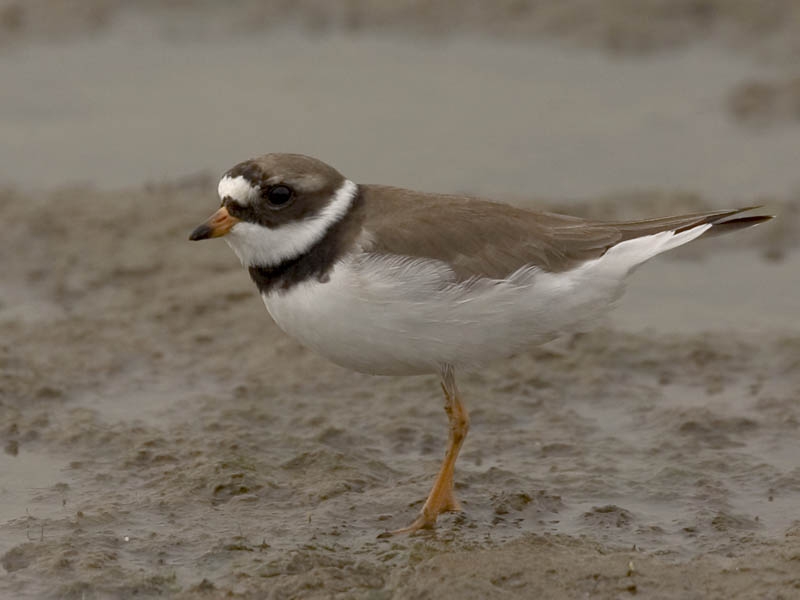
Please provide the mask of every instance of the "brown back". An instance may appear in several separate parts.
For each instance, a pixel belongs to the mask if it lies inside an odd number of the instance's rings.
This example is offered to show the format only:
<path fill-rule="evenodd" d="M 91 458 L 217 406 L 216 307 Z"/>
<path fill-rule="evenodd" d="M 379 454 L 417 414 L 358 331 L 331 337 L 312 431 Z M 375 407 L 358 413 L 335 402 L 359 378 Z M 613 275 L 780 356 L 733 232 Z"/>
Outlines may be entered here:
<path fill-rule="evenodd" d="M 449 195 L 428 194 L 377 185 L 361 185 L 365 212 L 364 229 L 374 237 L 370 251 L 379 253 L 442 260 L 451 265 L 460 280 L 477 277 L 503 278 L 524 266 L 535 266 L 551 272 L 565 271 L 584 261 L 600 257 L 611 247 L 622 241 L 668 230 L 678 231 L 706 223 L 725 225 L 721 230 L 732 230 L 762 222 L 771 217 L 747 217 L 736 219 L 729 218 L 747 209 L 711 212 L 630 222 L 603 223 L 559 214 L 532 211 L 479 199 Z"/>

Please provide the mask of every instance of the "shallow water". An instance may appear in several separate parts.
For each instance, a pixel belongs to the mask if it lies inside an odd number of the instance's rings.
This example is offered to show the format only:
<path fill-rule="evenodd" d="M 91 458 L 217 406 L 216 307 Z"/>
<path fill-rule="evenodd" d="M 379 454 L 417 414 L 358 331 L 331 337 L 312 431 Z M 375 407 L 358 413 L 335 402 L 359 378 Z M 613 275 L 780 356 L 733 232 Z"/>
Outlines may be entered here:
<path fill-rule="evenodd" d="M 23 451 L 16 454 L 7 451 L 0 455 L 0 471 L 3 475 L 0 490 L 0 522 L 8 523 L 25 515 L 36 515 L 41 518 L 58 518 L 65 513 L 63 501 L 71 480 L 67 473 L 69 464 L 64 459 L 50 454 L 33 451 Z M 4 553 L 18 543 L 18 539 L 4 535 L 0 540 L 0 554 Z M 43 530 L 33 527 L 26 531 L 26 538 L 33 541 L 41 540 L 44 534 Z"/>
<path fill-rule="evenodd" d="M 108 187 L 138 185 L 145 180 L 168 180 L 207 169 L 215 174 L 240 160 L 269 151 L 296 151 L 322 157 L 353 178 L 427 190 L 509 196 L 588 197 L 617 190 L 658 187 L 694 190 L 727 205 L 757 195 L 784 195 L 799 188 L 795 157 L 800 135 L 792 126 L 756 131 L 741 128 L 724 110 L 725 96 L 734 85 L 765 72 L 765 67 L 709 46 L 649 58 L 621 60 L 558 46 L 457 38 L 444 42 L 369 37 L 333 33 L 311 37 L 288 31 L 235 37 L 174 40 L 154 32 L 152 24 L 132 20 L 112 33 L 59 45 L 26 45 L 0 53 L 0 77 L 5 90 L 0 110 L 0 182 L 39 189 L 76 182 Z"/>

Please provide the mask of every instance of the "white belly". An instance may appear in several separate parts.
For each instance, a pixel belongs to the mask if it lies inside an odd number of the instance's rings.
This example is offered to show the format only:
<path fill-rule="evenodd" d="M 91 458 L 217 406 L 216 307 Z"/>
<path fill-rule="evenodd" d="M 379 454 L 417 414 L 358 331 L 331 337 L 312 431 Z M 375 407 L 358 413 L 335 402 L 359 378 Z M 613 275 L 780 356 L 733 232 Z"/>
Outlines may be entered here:
<path fill-rule="evenodd" d="M 592 261 L 569 273 L 553 274 L 534 269 L 522 269 L 505 280 L 480 279 L 458 284 L 445 264 L 435 261 L 359 254 L 337 264 L 326 283 L 316 281 L 299 284 L 286 291 L 274 291 L 262 296 L 273 319 L 287 334 L 336 363 L 355 370 L 376 374 L 411 374 L 434 373 L 445 363 L 461 368 L 474 368 L 529 346 L 545 342 L 570 331 L 584 329 L 598 320 L 621 290 L 622 271 L 612 277 Z"/>

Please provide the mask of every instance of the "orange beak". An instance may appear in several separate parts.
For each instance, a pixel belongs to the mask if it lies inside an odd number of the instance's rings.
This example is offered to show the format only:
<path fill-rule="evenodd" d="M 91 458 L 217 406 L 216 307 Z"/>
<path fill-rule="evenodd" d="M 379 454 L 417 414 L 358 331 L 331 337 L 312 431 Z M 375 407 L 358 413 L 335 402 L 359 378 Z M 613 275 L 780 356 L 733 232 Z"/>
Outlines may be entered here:
<path fill-rule="evenodd" d="M 230 215 L 226 207 L 224 206 L 219 209 L 206 221 L 197 227 L 191 234 L 189 238 L 192 241 L 202 240 L 219 237 L 226 235 L 240 220 Z"/>

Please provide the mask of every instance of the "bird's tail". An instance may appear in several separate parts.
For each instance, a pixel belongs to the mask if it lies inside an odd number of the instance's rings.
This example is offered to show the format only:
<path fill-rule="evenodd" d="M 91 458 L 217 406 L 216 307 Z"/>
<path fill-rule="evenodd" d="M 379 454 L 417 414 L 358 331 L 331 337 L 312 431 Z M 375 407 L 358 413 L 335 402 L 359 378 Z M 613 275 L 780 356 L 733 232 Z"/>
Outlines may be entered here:
<path fill-rule="evenodd" d="M 711 225 L 704 231 L 704 235 L 717 235 L 740 230 L 771 220 L 773 215 L 757 215 L 739 216 L 745 213 L 762 208 L 760 205 L 738 209 L 717 211 L 643 220 L 639 221 L 619 222 L 611 224 L 622 233 L 622 241 L 655 234 L 666 231 L 672 231 L 675 235 L 705 225 Z"/>
<path fill-rule="evenodd" d="M 655 256 L 689 242 L 703 235 L 716 235 L 736 231 L 756 225 L 772 219 L 772 215 L 760 215 L 740 216 L 744 213 L 761 207 L 749 207 L 740 209 L 693 214 L 628 222 L 608 223 L 620 231 L 621 241 L 607 250 L 602 260 L 603 264 L 615 271 L 627 272 Z"/>

